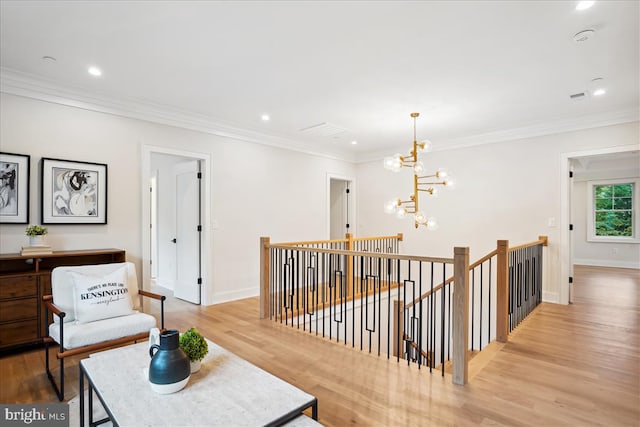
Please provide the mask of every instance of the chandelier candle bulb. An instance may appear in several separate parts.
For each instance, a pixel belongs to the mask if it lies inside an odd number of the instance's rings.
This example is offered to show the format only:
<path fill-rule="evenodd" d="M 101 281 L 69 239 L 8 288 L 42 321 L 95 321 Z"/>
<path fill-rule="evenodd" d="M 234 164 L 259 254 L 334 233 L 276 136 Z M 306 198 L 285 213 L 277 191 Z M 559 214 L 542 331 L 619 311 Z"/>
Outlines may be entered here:
<path fill-rule="evenodd" d="M 384 209 L 386 213 L 391 214 L 395 213 L 398 206 L 398 199 L 394 199 L 385 203 L 385 205 Z"/>

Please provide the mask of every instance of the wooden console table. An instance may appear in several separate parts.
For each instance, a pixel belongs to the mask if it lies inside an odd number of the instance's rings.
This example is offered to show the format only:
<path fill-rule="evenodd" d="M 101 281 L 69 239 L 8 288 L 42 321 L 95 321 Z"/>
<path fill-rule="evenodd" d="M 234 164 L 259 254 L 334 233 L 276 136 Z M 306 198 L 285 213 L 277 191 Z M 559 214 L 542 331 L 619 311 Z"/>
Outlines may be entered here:
<path fill-rule="evenodd" d="M 44 319 L 44 307 L 42 303 L 42 296 L 51 293 L 51 270 L 56 267 L 65 266 L 125 262 L 125 251 L 120 249 L 99 249 L 93 250 L 58 251 L 51 254 L 24 256 L 17 254 L 0 254 L 0 352 L 25 346 L 42 343 L 46 328 L 51 319 Z"/>

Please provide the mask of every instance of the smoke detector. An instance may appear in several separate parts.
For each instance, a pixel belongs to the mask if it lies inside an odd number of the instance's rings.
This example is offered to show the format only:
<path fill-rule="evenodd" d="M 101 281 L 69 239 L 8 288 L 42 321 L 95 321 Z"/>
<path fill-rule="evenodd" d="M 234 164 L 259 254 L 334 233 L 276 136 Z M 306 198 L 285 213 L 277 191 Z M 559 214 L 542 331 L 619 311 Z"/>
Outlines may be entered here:
<path fill-rule="evenodd" d="M 591 29 L 587 29 L 582 31 L 581 31 L 573 35 L 573 40 L 578 43 L 587 41 L 588 40 L 594 36 L 595 32 L 595 30 Z"/>

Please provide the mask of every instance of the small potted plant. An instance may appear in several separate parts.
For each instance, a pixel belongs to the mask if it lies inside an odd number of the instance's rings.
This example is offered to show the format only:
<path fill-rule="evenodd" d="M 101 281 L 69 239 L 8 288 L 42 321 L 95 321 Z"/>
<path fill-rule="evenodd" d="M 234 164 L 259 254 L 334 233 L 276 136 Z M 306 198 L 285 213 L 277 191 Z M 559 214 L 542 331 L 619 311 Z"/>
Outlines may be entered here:
<path fill-rule="evenodd" d="M 180 336 L 179 342 L 180 348 L 184 351 L 191 361 L 191 372 L 194 373 L 200 369 L 201 361 L 206 355 L 208 352 L 208 346 L 206 341 L 202 335 L 193 327 Z"/>
<path fill-rule="evenodd" d="M 26 235 L 29 236 L 29 240 L 30 246 L 34 247 L 42 246 L 46 246 L 44 239 L 44 237 L 48 232 L 48 228 L 37 225 L 29 225 L 26 229 Z"/>

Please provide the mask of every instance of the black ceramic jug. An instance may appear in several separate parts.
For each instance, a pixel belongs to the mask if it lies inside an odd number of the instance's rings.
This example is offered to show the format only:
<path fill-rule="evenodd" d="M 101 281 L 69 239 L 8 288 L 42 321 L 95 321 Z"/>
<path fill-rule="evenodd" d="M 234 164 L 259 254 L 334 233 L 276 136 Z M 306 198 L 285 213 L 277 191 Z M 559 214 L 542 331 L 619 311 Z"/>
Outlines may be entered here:
<path fill-rule="evenodd" d="M 179 332 L 176 330 L 168 330 L 160 334 L 160 345 L 152 345 L 149 349 L 149 354 L 152 359 L 149 368 L 149 379 L 152 389 L 161 394 L 167 394 L 177 392 L 186 386 L 190 376 L 190 361 L 188 357 L 179 346 Z"/>

